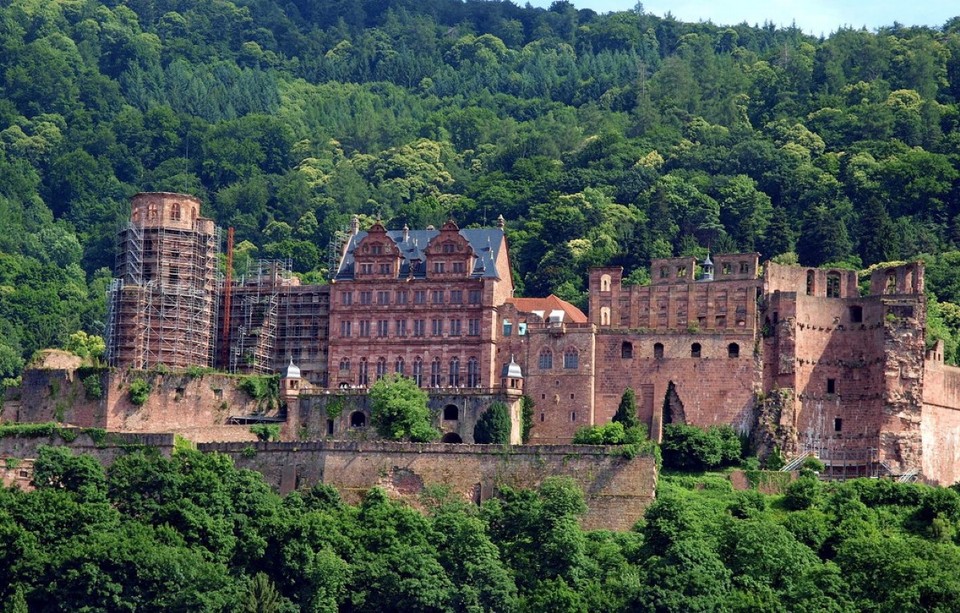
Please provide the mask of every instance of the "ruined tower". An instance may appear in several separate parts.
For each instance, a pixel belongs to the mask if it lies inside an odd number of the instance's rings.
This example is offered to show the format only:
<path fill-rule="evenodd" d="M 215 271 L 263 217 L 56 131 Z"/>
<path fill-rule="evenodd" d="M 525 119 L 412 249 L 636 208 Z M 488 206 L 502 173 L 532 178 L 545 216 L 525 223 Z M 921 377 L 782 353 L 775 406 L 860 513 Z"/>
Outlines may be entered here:
<path fill-rule="evenodd" d="M 219 246 L 219 232 L 212 220 L 200 216 L 200 200 L 192 196 L 174 193 L 139 193 L 133 197 L 131 219 L 118 233 L 116 276 L 108 292 L 107 353 L 109 365 L 141 369 L 159 365 L 175 368 L 212 366 L 215 334 L 214 329 L 218 294 L 217 257 Z"/>

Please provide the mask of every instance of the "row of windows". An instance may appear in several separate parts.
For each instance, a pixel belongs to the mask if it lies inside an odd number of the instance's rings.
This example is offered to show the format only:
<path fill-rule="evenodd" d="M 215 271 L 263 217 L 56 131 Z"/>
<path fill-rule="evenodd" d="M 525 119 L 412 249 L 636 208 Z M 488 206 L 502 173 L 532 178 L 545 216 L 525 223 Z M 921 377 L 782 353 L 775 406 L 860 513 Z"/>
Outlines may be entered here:
<path fill-rule="evenodd" d="M 386 337 L 390 335 L 391 327 L 391 320 L 359 320 L 358 322 L 340 321 L 340 335 L 343 339 L 352 337 L 355 328 L 358 337 L 369 338 L 374 331 L 377 337 Z M 445 334 L 455 337 L 464 335 L 463 320 L 458 318 L 447 320 L 440 318 L 433 318 L 429 320 L 430 325 L 429 330 L 431 336 L 439 337 Z M 408 328 L 408 320 L 404 319 L 398 319 L 393 322 L 392 328 L 397 337 L 407 337 L 409 329 L 414 337 L 423 337 L 427 335 L 427 320 L 423 319 L 412 320 L 412 326 Z M 481 330 L 481 319 L 476 318 L 467 320 L 466 336 L 480 336 Z M 371 325 L 375 323 L 375 328 Z"/>
<path fill-rule="evenodd" d="M 387 262 L 382 262 L 376 265 L 370 262 L 359 262 L 357 272 L 362 275 L 372 275 L 376 269 L 382 275 L 390 275 L 394 274 L 394 264 Z M 464 261 L 444 262 L 433 262 L 433 272 L 437 274 L 444 274 L 448 272 L 463 274 L 467 273 L 467 265 Z M 411 262 L 410 265 L 416 273 L 422 268 L 422 263 Z"/>
<path fill-rule="evenodd" d="M 447 292 L 443 290 L 413 290 L 412 295 L 412 302 L 419 305 L 427 304 L 428 295 L 432 304 L 463 304 L 464 296 L 463 290 L 451 290 Z M 394 305 L 406 305 L 410 297 L 408 290 L 399 290 L 395 292 L 385 291 L 375 291 L 364 290 L 357 293 L 358 305 L 369 305 L 374 304 L 374 298 L 378 305 L 391 305 L 391 292 Z M 473 305 L 480 304 L 482 296 L 481 290 L 469 290 L 467 294 L 467 303 Z M 341 297 L 341 304 L 347 306 L 354 304 L 354 292 L 342 292 Z"/>
<path fill-rule="evenodd" d="M 633 343 L 628 341 L 624 341 L 621 346 L 621 358 L 628 359 L 634 357 L 634 350 Z M 702 358 L 702 347 L 700 343 L 692 343 L 690 347 L 690 358 Z M 665 358 L 664 351 L 664 345 L 656 342 L 653 346 L 653 356 L 656 360 Z M 729 358 L 738 358 L 740 350 L 738 343 L 730 343 L 727 347 L 727 354 Z"/>
<path fill-rule="evenodd" d="M 563 354 L 563 369 L 575 369 L 579 368 L 579 353 L 577 349 L 573 348 L 567 348 Z M 549 349 L 545 348 L 539 353 L 538 366 L 541 370 L 548 370 L 553 368 L 553 352 Z"/>
<path fill-rule="evenodd" d="M 373 367 L 375 381 L 384 377 L 391 371 L 402 376 L 410 376 L 418 386 L 441 387 L 445 385 L 452 387 L 480 387 L 481 383 L 479 359 L 471 356 L 463 366 L 459 357 L 452 358 L 444 372 L 440 358 L 434 358 L 426 370 L 422 358 L 418 357 L 414 360 L 408 374 L 407 365 L 403 357 L 399 357 L 390 365 L 384 357 L 379 357 Z M 356 381 L 359 386 L 364 387 L 370 384 L 371 367 L 367 359 L 363 357 L 358 364 Z M 342 358 L 339 363 L 339 376 L 341 380 L 351 377 L 351 361 L 347 358 Z M 347 386 L 345 382 L 340 386 Z"/>
<path fill-rule="evenodd" d="M 178 221 L 182 219 L 182 209 L 180 203 L 173 203 L 170 208 L 169 218 L 174 221 Z M 155 203 L 152 203 L 147 205 L 147 220 L 155 220 L 159 219 L 159 205 Z M 191 220 L 195 221 L 197 216 L 196 209 L 192 207 L 189 208 Z M 139 211 L 134 211 L 134 219 L 136 222 L 139 215 Z"/>

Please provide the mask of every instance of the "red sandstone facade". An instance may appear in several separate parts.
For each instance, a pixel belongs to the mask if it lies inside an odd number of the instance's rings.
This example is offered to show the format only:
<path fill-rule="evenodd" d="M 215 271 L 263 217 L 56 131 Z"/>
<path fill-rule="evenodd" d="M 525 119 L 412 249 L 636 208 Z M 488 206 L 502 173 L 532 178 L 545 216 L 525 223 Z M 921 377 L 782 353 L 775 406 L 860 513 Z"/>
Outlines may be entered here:
<path fill-rule="evenodd" d="M 765 264 L 761 269 L 757 254 L 718 254 L 699 264 L 692 257 L 653 260 L 649 286 L 623 286 L 621 268 L 593 268 L 589 280 L 589 317 L 558 298 L 514 298 L 504 229 L 461 230 L 450 221 L 440 229 L 389 231 L 378 222 L 365 232 L 355 226 L 329 286 L 303 286 L 278 270 L 233 284 L 231 322 L 217 342 L 229 348 L 219 366 L 234 371 L 277 372 L 293 358 L 306 381 L 298 400 L 348 388 L 355 395 L 384 375 L 397 372 L 414 379 L 436 397 L 515 398 L 519 388 L 536 402 L 531 443 L 568 443 L 578 427 L 609 422 L 626 387 L 636 390 L 639 415 L 656 438 L 670 421 L 701 425 L 728 424 L 753 435 L 763 449 L 781 448 L 788 457 L 815 451 L 835 473 L 921 475 L 937 482 L 954 482 L 960 473 L 960 369 L 943 364 L 942 348 L 926 349 L 922 263 L 912 263 L 875 271 L 862 295 L 856 272 Z M 185 236 L 216 236 L 211 223 L 198 217 L 200 204 L 183 195 L 139 195 L 134 203 L 135 224 L 146 238 L 151 221 Z M 203 362 L 197 357 L 151 347 L 139 339 L 155 335 L 146 319 L 135 314 L 118 323 L 111 347 L 114 365 L 140 367 L 157 362 L 179 367 Z M 172 253 L 161 251 L 153 258 L 124 253 L 117 271 L 122 280 L 115 304 L 129 307 L 149 285 L 174 286 Z M 191 204 L 182 228 L 161 219 L 174 201 Z M 506 391 L 500 375 L 514 357 L 522 372 Z M 445 431 L 465 435 L 466 403 Z M 335 438 L 353 417 L 347 415 L 342 422 L 317 426 Z M 196 274 L 201 290 L 214 287 L 215 279 L 205 272 Z M 143 282 L 131 282 L 139 261 Z M 151 217 L 150 203 L 157 203 L 159 218 Z M 210 320 L 210 336 L 222 325 Z M 198 355 L 210 352 L 205 340 Z"/>

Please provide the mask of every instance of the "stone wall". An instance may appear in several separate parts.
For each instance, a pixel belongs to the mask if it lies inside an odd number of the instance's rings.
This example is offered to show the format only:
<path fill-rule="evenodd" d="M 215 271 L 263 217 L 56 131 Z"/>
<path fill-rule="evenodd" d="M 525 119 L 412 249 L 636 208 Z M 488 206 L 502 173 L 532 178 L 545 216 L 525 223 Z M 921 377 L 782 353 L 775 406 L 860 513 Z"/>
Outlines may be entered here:
<path fill-rule="evenodd" d="M 925 479 L 946 486 L 960 481 L 960 368 L 944 365 L 943 360 L 943 345 L 941 341 L 927 356 L 924 366 L 923 391 L 923 407 L 920 427 L 923 457 L 922 472 Z"/>
<path fill-rule="evenodd" d="M 0 436 L 0 473 L 4 486 L 17 486 L 23 489 L 30 489 L 33 475 L 33 462 L 38 456 L 38 449 L 42 446 L 65 446 L 70 448 L 74 454 L 86 454 L 93 457 L 107 468 L 120 456 L 149 447 L 155 450 L 164 457 L 170 457 L 173 449 L 175 436 L 171 434 L 142 434 L 90 432 L 77 428 L 62 428 L 69 441 L 57 434 L 46 436 Z"/>
<path fill-rule="evenodd" d="M 305 442 L 301 443 L 259 443 L 248 445 L 233 443 L 202 444 L 197 447 L 204 452 L 216 451 L 230 455 L 239 467 L 261 472 L 267 481 L 283 493 L 322 482 L 335 486 L 347 501 L 356 503 L 370 487 L 381 486 L 394 496 L 415 503 L 426 486 L 445 485 L 468 501 L 479 502 L 491 497 L 499 485 L 532 489 L 550 476 L 569 476 L 584 490 L 589 509 L 581 524 L 588 529 L 628 530 L 634 525 L 654 498 L 657 477 L 654 459 L 650 455 L 628 459 L 605 452 L 604 448 L 585 446 L 524 446 L 504 447 L 484 445 L 406 444 L 377 442 Z"/>

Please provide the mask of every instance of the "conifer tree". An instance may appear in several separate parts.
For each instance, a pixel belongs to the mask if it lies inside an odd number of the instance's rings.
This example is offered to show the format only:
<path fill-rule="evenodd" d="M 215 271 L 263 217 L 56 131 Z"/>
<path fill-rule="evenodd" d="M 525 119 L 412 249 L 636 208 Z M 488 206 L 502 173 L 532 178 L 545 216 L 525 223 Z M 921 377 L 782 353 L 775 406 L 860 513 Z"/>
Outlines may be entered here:
<path fill-rule="evenodd" d="M 617 411 L 612 421 L 620 423 L 627 429 L 639 426 L 639 420 L 637 417 L 637 411 L 636 398 L 634 390 L 628 387 L 623 394 Z"/>

